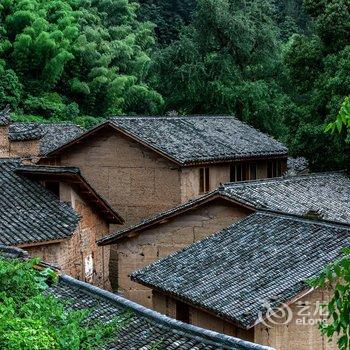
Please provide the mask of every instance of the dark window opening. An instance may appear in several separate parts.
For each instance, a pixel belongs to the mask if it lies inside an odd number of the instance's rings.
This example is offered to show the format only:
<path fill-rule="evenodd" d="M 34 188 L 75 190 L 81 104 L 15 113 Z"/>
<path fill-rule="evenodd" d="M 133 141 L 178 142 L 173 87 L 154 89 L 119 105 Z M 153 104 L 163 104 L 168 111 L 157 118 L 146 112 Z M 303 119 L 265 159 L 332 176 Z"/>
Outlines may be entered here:
<path fill-rule="evenodd" d="M 267 177 L 270 178 L 279 177 L 282 175 L 281 162 L 280 160 L 274 160 L 272 161 L 268 161 L 267 168 Z"/>
<path fill-rule="evenodd" d="M 209 168 L 200 168 L 199 171 L 199 192 L 202 193 L 208 192 L 210 189 L 210 181 Z"/>
<path fill-rule="evenodd" d="M 230 166 L 230 181 L 233 182 L 252 180 L 253 180 L 257 179 L 257 163 L 239 163 Z"/>
<path fill-rule="evenodd" d="M 185 323 L 190 323 L 189 308 L 190 307 L 186 304 L 179 301 L 177 301 L 176 304 L 176 319 Z"/>
<path fill-rule="evenodd" d="M 60 196 L 60 189 L 59 182 L 47 181 L 46 180 L 43 184 L 45 188 L 51 192 L 56 196 L 59 198 Z"/>

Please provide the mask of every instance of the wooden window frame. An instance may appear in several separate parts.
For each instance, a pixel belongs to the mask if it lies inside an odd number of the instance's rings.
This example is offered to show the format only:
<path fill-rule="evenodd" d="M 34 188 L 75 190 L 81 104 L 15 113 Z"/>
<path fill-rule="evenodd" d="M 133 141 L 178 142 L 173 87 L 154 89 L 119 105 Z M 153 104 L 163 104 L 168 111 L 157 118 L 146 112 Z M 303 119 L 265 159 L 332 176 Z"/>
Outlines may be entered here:
<path fill-rule="evenodd" d="M 258 167 L 256 162 L 251 162 L 247 163 L 241 163 L 231 164 L 230 167 L 230 182 L 236 182 L 245 181 L 256 180 L 257 178 L 257 173 Z"/>
<path fill-rule="evenodd" d="M 208 192 L 210 189 L 210 172 L 209 167 L 204 167 L 206 168 L 200 168 L 199 171 L 199 193 L 202 194 Z"/>

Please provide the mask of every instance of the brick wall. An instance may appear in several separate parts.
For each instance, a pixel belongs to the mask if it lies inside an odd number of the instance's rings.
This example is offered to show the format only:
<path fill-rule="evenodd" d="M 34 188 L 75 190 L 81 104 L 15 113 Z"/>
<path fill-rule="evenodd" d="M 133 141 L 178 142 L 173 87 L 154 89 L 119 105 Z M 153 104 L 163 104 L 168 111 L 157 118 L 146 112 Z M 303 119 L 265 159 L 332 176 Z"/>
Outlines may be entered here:
<path fill-rule="evenodd" d="M 181 202 L 180 193 L 180 170 L 171 163 L 133 141 L 112 131 L 108 132 L 104 132 L 91 138 L 81 146 L 80 145 L 61 156 L 61 165 L 79 166 L 84 175 L 99 193 L 103 195 L 125 220 L 128 225 L 157 212 L 174 206 Z"/>
<path fill-rule="evenodd" d="M 243 208 L 218 201 L 178 216 L 174 219 L 157 227 L 148 229 L 136 236 L 124 240 L 116 245 L 117 255 L 118 280 L 112 279 L 114 289 L 118 285 L 118 291 L 126 297 L 147 307 L 152 307 L 152 294 L 150 289 L 137 283 L 132 282 L 129 277 L 129 274 L 159 259 L 179 250 L 216 232 L 227 226 L 238 219 L 248 215 L 248 212 Z"/>
<path fill-rule="evenodd" d="M 8 135 L 9 127 L 7 126 L 0 126 L 0 157 L 8 157 L 9 155 L 9 142 Z"/>
<path fill-rule="evenodd" d="M 26 250 L 33 256 L 37 256 L 48 262 L 54 263 L 59 265 L 64 273 L 68 274 L 78 279 L 83 280 L 105 289 L 110 289 L 109 272 L 109 247 L 98 247 L 95 241 L 108 233 L 108 224 L 95 213 L 78 195 L 68 184 L 60 184 L 60 197 L 62 201 L 70 202 L 75 210 L 80 214 L 81 219 L 77 228 L 72 237 L 56 244 L 50 244 L 28 247 L 22 247 Z"/>

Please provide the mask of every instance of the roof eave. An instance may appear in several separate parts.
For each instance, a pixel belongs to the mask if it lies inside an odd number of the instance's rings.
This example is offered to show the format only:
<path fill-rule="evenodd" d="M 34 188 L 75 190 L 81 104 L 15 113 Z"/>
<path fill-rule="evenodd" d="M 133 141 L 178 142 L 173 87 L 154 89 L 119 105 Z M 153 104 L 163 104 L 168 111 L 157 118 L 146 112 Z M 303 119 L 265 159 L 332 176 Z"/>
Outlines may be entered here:
<path fill-rule="evenodd" d="M 25 165 L 23 168 L 19 167 L 16 171 L 18 173 L 31 178 L 36 179 L 44 178 L 45 179 L 53 178 L 58 181 L 70 183 L 73 188 L 84 198 L 90 203 L 90 206 L 97 206 L 99 210 L 98 209 L 98 214 L 102 216 L 108 223 L 115 224 L 124 224 L 125 220 L 112 208 L 106 200 L 99 195 L 96 191 L 86 180 L 81 174 L 78 168 L 67 168 L 67 170 L 57 168 L 61 171 L 53 172 L 43 170 L 45 169 L 40 169 L 40 166 L 32 171 L 29 169 L 25 169 Z M 69 171 L 73 169 L 75 171 Z"/>

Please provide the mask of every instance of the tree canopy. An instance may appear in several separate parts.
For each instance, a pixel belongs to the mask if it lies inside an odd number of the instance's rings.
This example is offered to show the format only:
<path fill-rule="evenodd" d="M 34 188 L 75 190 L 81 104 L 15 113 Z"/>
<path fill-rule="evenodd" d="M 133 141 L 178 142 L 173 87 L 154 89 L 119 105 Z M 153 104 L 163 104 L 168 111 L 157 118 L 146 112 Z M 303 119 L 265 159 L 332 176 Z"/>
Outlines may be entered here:
<path fill-rule="evenodd" d="M 88 126 L 111 115 L 144 114 L 159 115 L 174 110 L 181 114 L 232 114 L 286 143 L 292 155 L 308 157 L 312 170 L 342 169 L 350 164 L 350 145 L 345 143 L 345 135 L 324 133 L 326 126 L 334 120 L 344 98 L 350 95 L 350 28 L 349 24 L 350 4 L 348 0 L 258 0 L 254 1 L 232 0 L 133 0 L 18 0 L 3 0 L 0 5 L 0 107 L 10 104 L 16 118 L 22 120 L 69 120 Z"/>
<path fill-rule="evenodd" d="M 0 82 L 0 104 L 9 103 L 19 113 L 30 115 L 39 115 L 45 118 L 55 117 L 61 120 L 73 119 L 81 115 L 104 117 L 111 114 L 138 113 L 156 113 L 163 102 L 162 97 L 147 85 L 147 74 L 151 59 L 149 55 L 150 47 L 154 44 L 153 25 L 147 22 L 141 23 L 136 19 L 137 4 L 122 0 L 56 0 L 52 1 L 38 0 L 3 0 L 0 5 L 0 73 L 2 78 Z"/>

